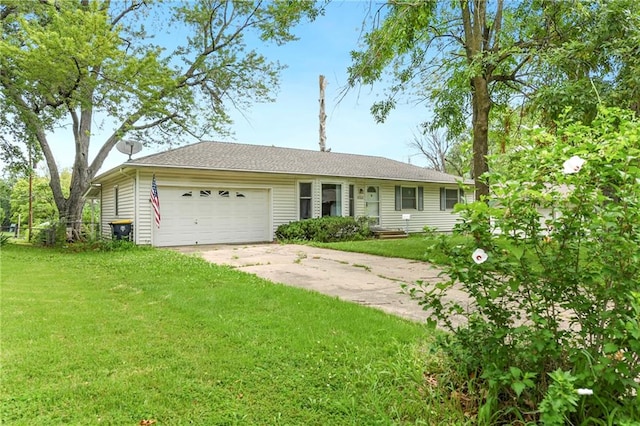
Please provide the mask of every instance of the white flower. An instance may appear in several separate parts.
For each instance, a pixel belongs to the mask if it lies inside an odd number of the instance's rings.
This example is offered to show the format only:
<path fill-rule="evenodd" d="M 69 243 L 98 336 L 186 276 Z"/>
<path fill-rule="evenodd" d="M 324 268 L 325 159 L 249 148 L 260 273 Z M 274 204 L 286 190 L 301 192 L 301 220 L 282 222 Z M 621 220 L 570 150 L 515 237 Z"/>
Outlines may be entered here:
<path fill-rule="evenodd" d="M 593 391 L 592 389 L 580 388 L 575 391 L 579 394 L 577 395 L 593 395 Z"/>
<path fill-rule="evenodd" d="M 567 160 L 563 164 L 563 174 L 573 174 L 579 172 L 586 161 L 578 156 L 573 156 Z"/>
<path fill-rule="evenodd" d="M 472 257 L 475 263 L 480 264 L 484 262 L 488 259 L 488 256 L 486 252 L 482 249 L 478 248 L 473 252 Z"/>

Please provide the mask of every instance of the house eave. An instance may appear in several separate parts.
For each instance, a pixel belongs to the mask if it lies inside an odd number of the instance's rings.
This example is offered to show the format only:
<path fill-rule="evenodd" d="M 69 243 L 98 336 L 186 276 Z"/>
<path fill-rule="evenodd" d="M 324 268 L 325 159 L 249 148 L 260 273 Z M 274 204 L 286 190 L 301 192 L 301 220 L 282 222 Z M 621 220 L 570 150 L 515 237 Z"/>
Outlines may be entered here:
<path fill-rule="evenodd" d="M 335 177 L 355 179 L 365 179 L 380 180 L 398 182 L 416 182 L 446 184 L 455 184 L 474 185 L 473 181 L 467 179 L 461 178 L 457 181 L 433 179 L 417 179 L 409 177 L 396 177 L 369 175 L 367 176 L 339 174 L 324 174 L 312 173 L 301 171 L 292 172 L 278 171 L 271 171 L 248 169 L 239 169 L 214 167 L 190 166 L 182 166 L 162 164 L 129 164 L 125 163 L 100 175 L 93 179 L 94 182 L 100 181 L 106 177 L 125 168 L 158 169 L 214 171 L 245 173 L 276 174 L 293 176 L 297 175 L 302 176 L 318 176 Z"/>
<path fill-rule="evenodd" d="M 91 185 L 83 195 L 84 199 L 92 199 L 99 198 L 102 189 L 102 185 L 97 183 L 92 183 Z"/>

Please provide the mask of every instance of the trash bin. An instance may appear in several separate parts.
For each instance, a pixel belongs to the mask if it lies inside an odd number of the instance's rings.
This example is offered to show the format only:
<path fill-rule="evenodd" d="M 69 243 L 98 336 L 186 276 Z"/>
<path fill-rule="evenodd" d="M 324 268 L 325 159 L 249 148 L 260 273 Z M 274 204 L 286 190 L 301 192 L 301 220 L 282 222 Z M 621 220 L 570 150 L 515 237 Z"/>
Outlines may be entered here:
<path fill-rule="evenodd" d="M 132 234 L 132 228 L 133 220 L 118 220 L 109 223 L 112 229 L 112 235 L 113 239 L 120 240 L 124 239 L 131 240 Z"/>

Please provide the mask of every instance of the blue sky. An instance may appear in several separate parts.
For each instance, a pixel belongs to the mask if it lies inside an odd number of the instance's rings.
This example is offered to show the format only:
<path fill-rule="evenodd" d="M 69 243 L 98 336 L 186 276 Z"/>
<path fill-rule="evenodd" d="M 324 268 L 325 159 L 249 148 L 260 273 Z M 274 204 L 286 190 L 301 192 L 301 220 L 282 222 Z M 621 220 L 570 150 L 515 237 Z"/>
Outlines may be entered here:
<path fill-rule="evenodd" d="M 318 17 L 316 21 L 300 25 L 294 32 L 301 39 L 283 46 L 260 45 L 256 48 L 272 60 L 276 60 L 289 67 L 281 73 L 280 88 L 274 103 L 254 105 L 250 110 L 243 113 L 232 111 L 235 123 L 232 127 L 233 136 L 222 138 L 212 134 L 211 139 L 245 143 L 315 150 L 319 149 L 319 91 L 318 78 L 320 74 L 325 75 L 328 83 L 325 94 L 327 145 L 333 152 L 350 153 L 381 156 L 405 162 L 409 161 L 409 156 L 416 153 L 407 146 L 417 131 L 417 126 L 429 114 L 424 105 L 401 103 L 384 124 L 376 124 L 369 111 L 373 102 L 381 96 L 384 85 L 352 89 L 340 102 L 340 94 L 347 82 L 347 68 L 351 62 L 349 53 L 357 47 L 370 1 L 332 1 L 324 16 Z M 51 141 L 59 166 L 70 167 L 73 159 L 72 145 L 54 136 Z M 126 161 L 127 157 L 114 149 L 100 171 L 105 171 Z M 134 158 L 166 150 L 161 146 L 144 147 Z M 104 136 L 97 133 L 92 139 L 91 158 L 95 155 Z M 421 157 L 417 155 L 411 158 L 412 164 L 425 165 Z"/>

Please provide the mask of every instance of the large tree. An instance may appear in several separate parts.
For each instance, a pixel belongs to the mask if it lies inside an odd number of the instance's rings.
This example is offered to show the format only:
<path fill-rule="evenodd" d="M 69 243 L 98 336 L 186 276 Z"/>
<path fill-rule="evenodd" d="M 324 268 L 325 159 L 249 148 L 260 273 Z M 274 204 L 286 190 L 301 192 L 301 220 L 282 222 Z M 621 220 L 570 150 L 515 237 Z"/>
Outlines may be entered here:
<path fill-rule="evenodd" d="M 529 29 L 518 20 L 519 16 L 527 11 L 523 1 L 506 7 L 504 0 L 461 0 L 454 2 L 419 1 L 391 1 L 377 12 L 379 19 L 374 19 L 374 27 L 364 36 L 365 50 L 352 53 L 353 63 L 350 69 L 350 84 L 371 84 L 385 78 L 385 69 L 390 68 L 394 83 L 389 91 L 387 99 L 373 106 L 372 111 L 378 120 L 383 120 L 394 106 L 396 97 L 408 90 L 431 101 L 435 115 L 430 125 L 434 127 L 446 127 L 452 136 L 463 132 L 466 128 L 468 112 L 472 114 L 473 150 L 473 175 L 477 178 L 488 170 L 487 160 L 490 112 L 496 102 L 508 102 L 514 90 L 521 82 L 521 74 L 526 72 L 533 46 L 527 34 Z M 488 194 L 488 185 L 483 181 L 476 178 L 476 193 L 478 197 Z"/>
<path fill-rule="evenodd" d="M 370 30 L 363 37 L 364 49 L 352 53 L 353 62 L 350 68 L 349 86 L 381 82 L 390 83 L 383 100 L 373 105 L 372 112 L 378 121 L 384 120 L 393 108 L 399 96 L 409 95 L 430 106 L 433 118 L 425 121 L 429 128 L 446 127 L 452 137 L 465 132 L 469 120 L 472 128 L 473 177 L 478 178 L 488 170 L 488 155 L 492 122 L 507 130 L 513 123 L 491 116 L 496 112 L 503 118 L 517 105 L 521 114 L 535 114 L 539 118 L 548 118 L 549 123 L 568 107 L 584 113 L 595 113 L 598 98 L 594 86 L 612 104 L 638 109 L 640 86 L 637 79 L 640 71 L 639 37 L 638 23 L 640 15 L 634 0 L 613 0 L 605 2 L 572 0 L 561 2 L 551 1 L 457 0 L 448 2 L 431 1 L 391 0 L 374 12 Z M 476 179 L 477 197 L 488 193 L 488 185 L 481 179 Z M 497 145 L 504 145 L 505 140 L 496 140 Z"/>
<path fill-rule="evenodd" d="M 271 62 L 247 46 L 247 36 L 279 44 L 295 39 L 289 29 L 304 19 L 313 19 L 319 12 L 320 5 L 310 1 L 195 0 L 181 3 L 165 3 L 146 0 L 32 0 L 28 1 L 0 0 L 0 22 L 3 28 L 0 43 L 0 106 L 3 118 L 0 122 L 0 133 L 15 135 L 12 141 L 3 140 L 6 149 L 23 142 L 20 133 L 37 141 L 50 172 L 50 185 L 60 217 L 77 227 L 81 216 L 84 194 L 111 150 L 124 138 L 150 143 L 174 142 L 187 135 L 198 137 L 227 131 L 231 121 L 227 112 L 229 107 L 244 108 L 254 102 L 270 101 L 282 65 Z M 63 194 L 58 168 L 49 140 L 54 129 L 60 132 L 61 126 L 69 132 L 68 143 L 76 148 L 69 194 Z M 93 160 L 89 158 L 89 147 L 97 133 L 105 135 Z M 153 36 L 163 36 L 166 48 L 154 43 Z"/>

